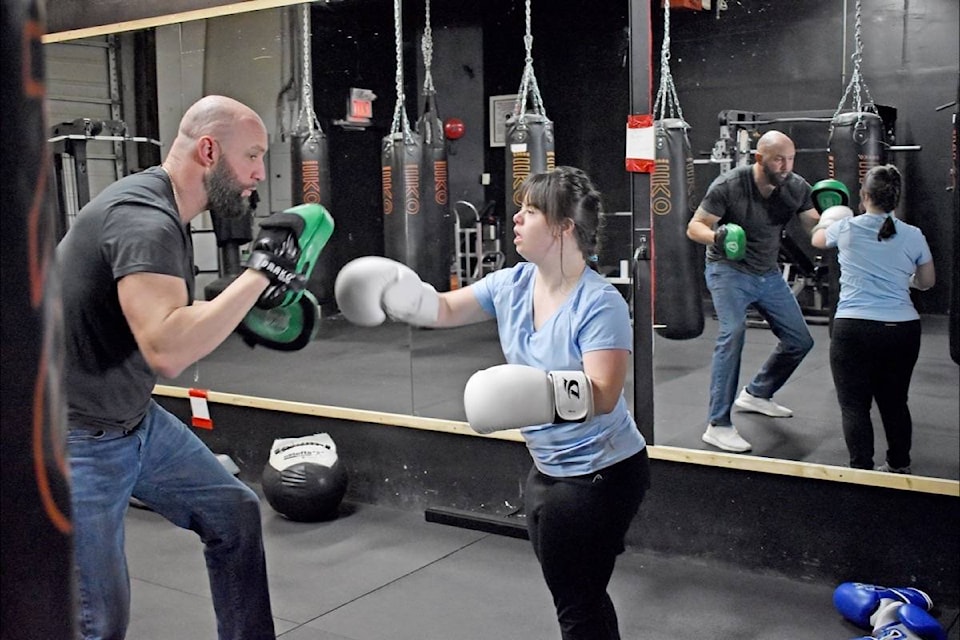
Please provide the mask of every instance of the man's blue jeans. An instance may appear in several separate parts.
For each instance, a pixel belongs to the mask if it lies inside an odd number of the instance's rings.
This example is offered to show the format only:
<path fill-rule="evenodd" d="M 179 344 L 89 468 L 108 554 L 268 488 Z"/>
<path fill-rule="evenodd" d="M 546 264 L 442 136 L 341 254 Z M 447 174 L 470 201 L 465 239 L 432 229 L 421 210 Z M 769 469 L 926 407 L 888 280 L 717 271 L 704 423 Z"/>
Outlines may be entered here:
<path fill-rule="evenodd" d="M 731 408 L 738 391 L 742 350 L 744 345 L 748 307 L 752 305 L 768 323 L 772 332 L 781 341 L 746 387 L 748 392 L 755 397 L 769 399 L 784 385 L 814 344 L 797 300 L 779 272 L 775 270 L 762 275 L 747 274 L 723 262 L 708 262 L 705 271 L 706 281 L 719 322 L 719 329 L 712 360 L 710 391 L 709 424 L 721 426 L 731 426 Z"/>
<path fill-rule="evenodd" d="M 79 626 L 82 639 L 116 640 L 124 637 L 129 623 L 130 585 L 124 549 L 124 518 L 131 494 L 175 524 L 198 533 L 205 546 L 204 551 L 220 640 L 275 639 L 266 572 L 258 495 L 227 471 L 213 453 L 177 418 L 152 401 L 144 420 L 131 431 L 105 431 L 71 422 L 68 437 L 78 595 Z"/>

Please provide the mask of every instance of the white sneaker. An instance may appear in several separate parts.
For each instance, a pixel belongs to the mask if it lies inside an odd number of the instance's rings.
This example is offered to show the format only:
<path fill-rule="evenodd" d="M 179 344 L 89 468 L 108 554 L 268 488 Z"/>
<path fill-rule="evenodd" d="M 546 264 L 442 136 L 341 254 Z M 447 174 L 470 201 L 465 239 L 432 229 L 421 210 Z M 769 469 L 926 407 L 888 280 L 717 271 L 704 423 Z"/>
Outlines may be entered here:
<path fill-rule="evenodd" d="M 751 444 L 742 438 L 735 427 L 731 425 L 730 427 L 708 425 L 702 437 L 704 442 L 724 450 L 734 452 L 743 452 L 748 451 L 752 448 Z"/>
<path fill-rule="evenodd" d="M 778 404 L 771 399 L 765 399 L 756 397 L 752 395 L 744 388 L 735 401 L 734 405 L 741 410 L 760 413 L 772 417 L 790 417 L 794 414 L 791 409 Z"/>
<path fill-rule="evenodd" d="M 910 466 L 902 467 L 898 468 L 892 467 L 886 462 L 878 466 L 874 467 L 874 470 L 879 471 L 898 474 L 912 474 L 912 470 Z"/>

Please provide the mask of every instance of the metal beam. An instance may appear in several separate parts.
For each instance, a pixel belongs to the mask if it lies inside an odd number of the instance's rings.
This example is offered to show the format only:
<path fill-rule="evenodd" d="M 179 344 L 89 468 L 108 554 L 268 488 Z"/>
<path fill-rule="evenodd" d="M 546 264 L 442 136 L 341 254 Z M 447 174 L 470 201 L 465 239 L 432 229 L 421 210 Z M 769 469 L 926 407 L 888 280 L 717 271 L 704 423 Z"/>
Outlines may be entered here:
<path fill-rule="evenodd" d="M 634 416 L 640 430 L 649 444 L 654 444 L 652 286 L 651 274 L 652 260 L 650 241 L 651 218 L 650 203 L 650 175 L 645 173 L 631 173 L 631 207 L 633 214 L 633 293 L 632 297 L 634 334 Z M 632 114 L 648 114 L 652 112 L 652 55 L 651 0 L 629 0 L 630 58 L 630 108 Z"/>

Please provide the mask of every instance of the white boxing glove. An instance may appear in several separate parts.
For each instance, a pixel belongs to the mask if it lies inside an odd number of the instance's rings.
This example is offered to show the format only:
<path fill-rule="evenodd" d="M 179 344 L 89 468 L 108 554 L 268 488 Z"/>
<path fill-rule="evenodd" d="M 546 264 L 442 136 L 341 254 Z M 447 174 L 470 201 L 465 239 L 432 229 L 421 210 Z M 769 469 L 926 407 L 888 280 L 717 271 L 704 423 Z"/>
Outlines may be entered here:
<path fill-rule="evenodd" d="M 878 640 L 947 640 L 947 635 L 939 621 L 923 608 L 911 603 L 897 603 L 892 608 L 892 618 L 889 624 L 875 625 L 872 637 Z"/>
<path fill-rule="evenodd" d="M 439 316 L 439 295 L 433 286 L 421 281 L 418 275 L 406 265 L 384 257 L 368 256 L 355 259 L 345 265 L 338 274 L 335 283 L 334 292 L 338 308 L 350 322 L 362 326 L 376 326 L 383 323 L 387 317 L 419 326 L 430 326 L 435 324 Z"/>
<path fill-rule="evenodd" d="M 505 364 L 478 371 L 469 378 L 464 391 L 464 403 L 467 420 L 471 428 L 478 433 L 486 434 L 501 430 L 558 422 L 583 422 L 593 416 L 593 394 L 590 379 L 581 371 L 556 371 L 546 372 L 529 366 Z"/>
<path fill-rule="evenodd" d="M 838 221 L 849 217 L 853 217 L 853 212 L 848 206 L 842 205 L 836 205 L 828 208 L 821 213 L 819 222 L 813 229 L 814 232 L 819 229 L 825 229 Z"/>

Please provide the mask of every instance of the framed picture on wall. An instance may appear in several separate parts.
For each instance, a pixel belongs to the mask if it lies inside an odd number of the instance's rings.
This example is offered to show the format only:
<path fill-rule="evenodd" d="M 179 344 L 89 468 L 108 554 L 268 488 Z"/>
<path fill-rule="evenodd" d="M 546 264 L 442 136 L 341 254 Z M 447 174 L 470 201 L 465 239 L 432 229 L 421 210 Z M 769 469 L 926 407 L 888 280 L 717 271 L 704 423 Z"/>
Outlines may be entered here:
<path fill-rule="evenodd" d="M 506 118 L 513 110 L 518 97 L 516 93 L 511 95 L 498 95 L 489 97 L 489 139 L 491 147 L 505 147 L 505 136 Z"/>

